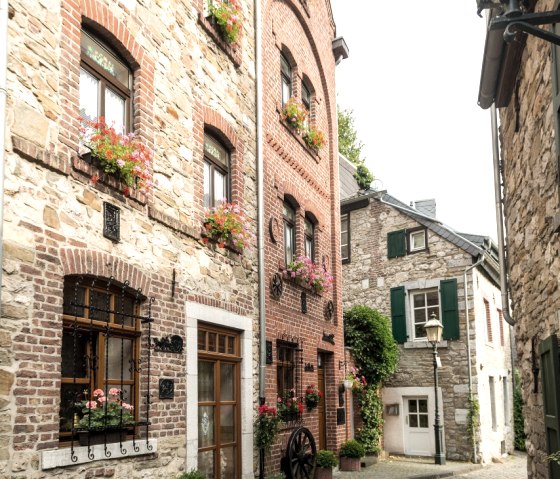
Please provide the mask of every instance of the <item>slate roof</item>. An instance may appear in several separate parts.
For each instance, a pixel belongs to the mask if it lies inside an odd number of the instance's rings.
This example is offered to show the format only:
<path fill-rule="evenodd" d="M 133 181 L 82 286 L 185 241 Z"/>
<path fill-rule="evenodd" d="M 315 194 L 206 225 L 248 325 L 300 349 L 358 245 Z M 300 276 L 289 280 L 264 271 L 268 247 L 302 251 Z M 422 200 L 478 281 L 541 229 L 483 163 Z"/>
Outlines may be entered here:
<path fill-rule="evenodd" d="M 476 259 L 484 255 L 487 262 L 481 266 L 499 284 L 499 264 L 496 246 L 489 237 L 465 233 L 459 233 L 435 218 L 424 214 L 387 193 L 386 191 L 360 190 L 352 175 L 356 168 L 346 159 L 341 154 L 339 158 L 340 170 L 341 206 L 348 206 L 365 198 L 375 199 L 393 207 L 412 218 L 419 223 L 466 252 Z M 353 181 L 355 185 L 351 186 Z"/>

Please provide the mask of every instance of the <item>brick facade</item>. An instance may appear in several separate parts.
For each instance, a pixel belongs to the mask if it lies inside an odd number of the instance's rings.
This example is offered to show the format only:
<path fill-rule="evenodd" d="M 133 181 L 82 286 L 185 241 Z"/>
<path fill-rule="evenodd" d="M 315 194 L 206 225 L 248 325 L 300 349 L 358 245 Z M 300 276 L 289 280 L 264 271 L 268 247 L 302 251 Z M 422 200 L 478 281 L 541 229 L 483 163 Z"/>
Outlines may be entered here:
<path fill-rule="evenodd" d="M 399 414 L 395 416 L 384 413 L 384 447 L 386 451 L 402 454 L 414 454 L 412 445 L 408 442 L 405 425 L 407 397 L 427 397 L 429 410 L 429 432 L 424 440 L 432 442 L 430 454 L 434 453 L 433 435 L 434 406 L 433 368 L 431 345 L 424 341 L 414 341 L 411 320 L 410 292 L 430 289 L 439 291 L 441 280 L 456 279 L 458 287 L 459 339 L 444 341 L 437 350 L 442 363 L 439 373 L 441 419 L 444 427 L 445 452 L 448 459 L 469 460 L 472 456 L 472 448 L 466 425 L 468 410 L 468 356 L 467 352 L 463 273 L 475 260 L 472 255 L 431 230 L 427 230 L 427 250 L 388 259 L 388 233 L 400 230 L 422 227 L 421 223 L 394 207 L 383 202 L 382 192 L 369 194 L 365 204 L 353 209 L 348 199 L 343 202 L 344 211 L 349 211 L 350 249 L 350 260 L 343 265 L 343 307 L 348 309 L 355 305 L 365 305 L 378 310 L 391 320 L 391 288 L 404 286 L 406 291 L 407 341 L 399 345 L 400 357 L 396 373 L 384 383 L 382 393 L 384 405 L 398 404 Z M 511 451 L 513 438 L 512 426 L 511 355 L 508 329 L 504 330 L 504 346 L 500 341 L 499 328 L 500 292 L 495 282 L 479 267 L 467 274 L 473 393 L 480 401 L 481 427 L 478 445 L 479 459 L 486 463 L 501 455 L 501 441 Z M 488 299 L 492 308 L 491 321 L 494 326 L 494 342 L 485 341 L 483 299 Z M 490 376 L 496 380 L 496 429 L 491 428 L 489 380 Z M 504 383 L 506 388 L 507 409 L 504 406 Z"/>
<path fill-rule="evenodd" d="M 337 426 L 336 411 L 340 407 L 338 390 L 344 373 L 339 364 L 344 361 L 343 354 L 339 237 L 336 98 L 334 88 L 335 61 L 331 45 L 335 33 L 328 2 L 307 2 L 303 1 L 283 2 L 267 2 L 263 12 L 264 130 L 265 224 L 271 224 L 272 234 L 267 231 L 265 236 L 267 339 L 272 343 L 273 363 L 267 366 L 266 399 L 268 404 L 275 404 L 277 395 L 277 342 L 283 340 L 298 342 L 302 351 L 302 364 L 314 366 L 303 372 L 298 382 L 301 388 L 318 382 L 318 353 L 323 353 L 325 371 L 326 443 L 320 447 L 336 450 L 346 436 L 345 425 Z M 334 274 L 335 282 L 332 291 L 317 295 L 285 280 L 282 297 L 274 299 L 270 292 L 271 277 L 285 269 L 283 223 L 283 202 L 288 199 L 295 208 L 295 256 L 304 255 L 304 220 L 306 215 L 314 220 L 315 263 L 326 265 Z M 303 79 L 312 93 L 311 123 L 326 134 L 326 146 L 317 153 L 307 147 L 298 133 L 293 131 L 282 119 L 280 61 L 281 52 L 292 65 L 292 96 L 301 100 L 301 86 Z M 269 471 L 277 469 L 280 457 L 284 454 L 287 439 L 296 424 L 288 424 L 266 465 Z M 318 410 L 303 412 L 302 424 L 310 429 L 319 447 Z M 327 320 L 325 316 L 327 300 L 333 300 L 335 307 L 334 320 Z M 304 291 L 307 295 L 307 313 L 301 313 L 301 295 Z M 333 335 L 333 343 L 324 340 L 324 335 Z"/>
<path fill-rule="evenodd" d="M 255 244 L 242 254 L 200 243 L 203 212 L 203 133 L 209 129 L 231 152 L 231 198 L 242 206 L 253 221 L 252 231 L 256 234 L 255 110 L 253 4 L 243 1 L 243 37 L 237 50 L 226 46 L 189 3 L 146 4 L 137 1 L 61 0 L 45 4 L 23 1 L 11 2 L 9 34 L 6 176 L 5 180 L 2 327 L 0 334 L 0 477 L 173 477 L 196 460 L 197 445 L 186 447 L 188 406 L 198 399 L 186 383 L 197 374 L 187 370 L 187 351 L 196 352 L 196 340 L 187 331 L 187 318 L 204 319 L 202 312 L 212 311 L 215 317 L 233 318 L 251 333 L 258 326 Z M 95 450 L 95 459 L 72 465 L 70 447 L 59 447 L 59 418 L 61 374 L 63 283 L 66 275 L 96 275 L 139 290 L 146 299 L 140 311 L 145 315 L 152 297 L 152 339 L 178 335 L 192 346 L 181 354 L 152 350 L 143 324 L 141 344 L 142 376 L 146 377 L 149 351 L 151 382 L 141 387 L 140 416 L 148 409 L 145 394 L 150 393 L 150 423 L 148 437 L 157 451 L 134 458 L 131 444 L 123 458 L 118 450 L 107 460 L 102 450 Z M 155 187 L 147 194 L 122 195 L 118 181 L 105 176 L 94 185 L 89 178 L 99 170 L 78 156 L 80 39 L 82 28 L 88 28 L 119 54 L 133 72 L 133 131 L 154 152 L 152 166 Z M 115 242 L 103 237 L 103 202 L 120 207 L 120 241 Z M 258 355 L 258 345 L 245 341 L 243 379 L 245 399 L 253 396 L 253 361 Z M 253 477 L 253 452 L 251 444 L 242 452 L 243 477 Z M 174 380 L 174 399 L 159 399 L 158 384 L 160 379 Z M 253 401 L 242 403 L 244 425 L 252 423 Z M 145 429 L 138 428 L 138 445 L 147 438 Z M 71 465 L 51 468 L 47 463 Z"/>

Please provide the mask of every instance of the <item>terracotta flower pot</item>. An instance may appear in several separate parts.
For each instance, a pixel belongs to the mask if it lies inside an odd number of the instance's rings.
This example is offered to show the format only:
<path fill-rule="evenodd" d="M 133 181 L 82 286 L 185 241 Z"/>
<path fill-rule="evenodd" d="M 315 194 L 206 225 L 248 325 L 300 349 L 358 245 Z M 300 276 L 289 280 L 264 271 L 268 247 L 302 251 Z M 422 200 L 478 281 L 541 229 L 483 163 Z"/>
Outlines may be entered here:
<path fill-rule="evenodd" d="M 327 468 L 320 467 L 316 467 L 315 472 L 315 479 L 332 479 L 333 477 L 333 472 L 331 467 Z"/>
<path fill-rule="evenodd" d="M 345 471 L 359 472 L 361 469 L 361 459 L 359 458 L 340 457 L 340 470 Z"/>

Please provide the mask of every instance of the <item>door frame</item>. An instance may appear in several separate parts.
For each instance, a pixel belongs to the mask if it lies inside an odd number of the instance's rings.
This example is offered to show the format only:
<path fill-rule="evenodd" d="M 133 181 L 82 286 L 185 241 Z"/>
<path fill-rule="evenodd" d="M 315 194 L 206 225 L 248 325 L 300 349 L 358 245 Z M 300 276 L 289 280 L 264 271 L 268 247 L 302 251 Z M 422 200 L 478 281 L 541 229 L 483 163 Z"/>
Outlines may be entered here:
<path fill-rule="evenodd" d="M 185 470 L 196 469 L 198 464 L 198 353 L 197 342 L 199 321 L 220 327 L 238 331 L 240 335 L 240 354 L 242 358 L 240 366 L 240 408 L 241 420 L 239 425 L 241 434 L 240 445 L 240 473 L 242 479 L 254 479 L 253 466 L 253 412 L 254 408 L 253 397 L 254 377 L 252 368 L 253 350 L 253 320 L 249 318 L 222 309 L 193 302 L 186 302 L 185 306 L 186 326 L 185 331 L 186 339 L 185 344 L 186 354 L 185 358 L 186 378 L 186 447 Z"/>

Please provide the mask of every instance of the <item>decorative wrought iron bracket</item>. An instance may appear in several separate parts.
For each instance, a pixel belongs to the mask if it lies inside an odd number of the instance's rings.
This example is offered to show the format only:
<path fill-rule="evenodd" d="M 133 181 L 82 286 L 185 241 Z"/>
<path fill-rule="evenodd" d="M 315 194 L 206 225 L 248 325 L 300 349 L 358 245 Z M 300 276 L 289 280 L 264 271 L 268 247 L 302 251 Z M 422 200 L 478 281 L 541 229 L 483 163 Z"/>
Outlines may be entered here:
<path fill-rule="evenodd" d="M 154 351 L 176 353 L 183 353 L 183 339 L 177 335 L 172 335 L 174 336 L 163 337 L 160 339 L 154 338 Z"/>
<path fill-rule="evenodd" d="M 546 12 L 530 13 L 514 16 L 507 16 L 503 15 L 495 18 L 490 25 L 490 30 L 504 30 L 504 41 L 508 43 L 513 40 L 517 32 L 522 31 L 554 44 L 560 47 L 560 36 L 537 26 L 560 23 L 560 10 Z"/>

